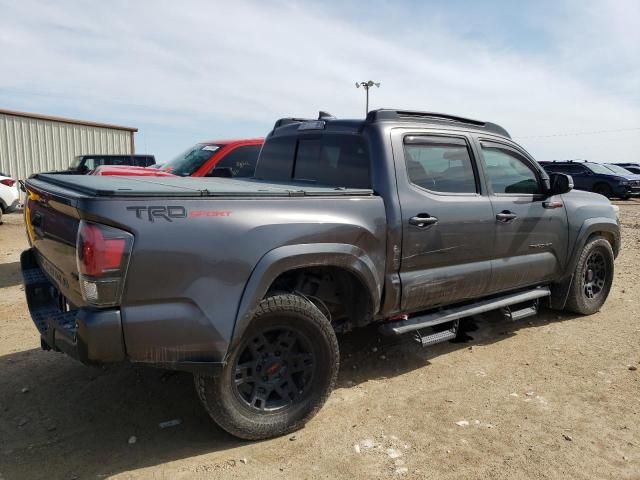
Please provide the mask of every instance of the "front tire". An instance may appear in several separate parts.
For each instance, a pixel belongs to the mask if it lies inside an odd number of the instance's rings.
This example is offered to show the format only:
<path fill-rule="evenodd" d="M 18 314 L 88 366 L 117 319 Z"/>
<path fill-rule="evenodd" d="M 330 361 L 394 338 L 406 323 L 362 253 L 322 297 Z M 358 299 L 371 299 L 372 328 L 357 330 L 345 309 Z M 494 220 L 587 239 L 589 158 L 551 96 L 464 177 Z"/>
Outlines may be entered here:
<path fill-rule="evenodd" d="M 608 184 L 604 183 L 600 183 L 595 186 L 593 192 L 604 196 L 607 198 L 612 198 L 614 194 L 612 189 Z"/>
<path fill-rule="evenodd" d="M 583 249 L 577 263 L 566 306 L 566 310 L 585 315 L 589 315 L 598 311 L 607 299 L 612 285 L 614 273 L 614 255 L 610 243 L 602 237 L 596 236 L 589 240 Z"/>
<path fill-rule="evenodd" d="M 315 305 L 298 295 L 285 294 L 268 297 L 261 301 L 252 320 L 241 341 L 229 356 L 220 376 L 212 377 L 194 374 L 196 389 L 200 399 L 212 419 L 222 428 L 236 437 L 249 440 L 258 440 L 286 434 L 299 429 L 318 412 L 327 399 L 334 386 L 339 368 L 339 350 L 337 340 L 331 324 Z"/>

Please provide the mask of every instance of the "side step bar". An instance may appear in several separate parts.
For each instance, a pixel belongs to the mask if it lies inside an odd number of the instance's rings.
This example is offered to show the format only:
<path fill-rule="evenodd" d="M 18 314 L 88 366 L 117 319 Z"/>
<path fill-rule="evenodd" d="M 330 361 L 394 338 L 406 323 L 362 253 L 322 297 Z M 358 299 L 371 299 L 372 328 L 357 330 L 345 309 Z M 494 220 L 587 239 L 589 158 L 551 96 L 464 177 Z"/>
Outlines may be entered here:
<path fill-rule="evenodd" d="M 459 320 L 454 320 L 451 324 L 448 329 L 441 331 L 428 334 L 423 334 L 420 330 L 416 330 L 414 334 L 414 339 L 424 347 L 430 346 L 435 344 L 444 342 L 455 339 L 457 336 L 459 325 Z"/>
<path fill-rule="evenodd" d="M 518 310 L 511 310 L 508 306 L 500 309 L 505 319 L 513 321 L 518 321 L 528 317 L 533 316 L 537 314 L 539 309 L 538 298 L 532 302 L 531 306 L 525 307 Z"/>
<path fill-rule="evenodd" d="M 548 287 L 540 287 L 531 290 L 515 293 L 480 301 L 472 304 L 460 307 L 455 307 L 415 317 L 405 320 L 395 321 L 384 324 L 380 327 L 381 333 L 389 335 L 399 335 L 457 320 L 462 318 L 503 308 L 513 305 L 534 300 L 551 295 Z"/>

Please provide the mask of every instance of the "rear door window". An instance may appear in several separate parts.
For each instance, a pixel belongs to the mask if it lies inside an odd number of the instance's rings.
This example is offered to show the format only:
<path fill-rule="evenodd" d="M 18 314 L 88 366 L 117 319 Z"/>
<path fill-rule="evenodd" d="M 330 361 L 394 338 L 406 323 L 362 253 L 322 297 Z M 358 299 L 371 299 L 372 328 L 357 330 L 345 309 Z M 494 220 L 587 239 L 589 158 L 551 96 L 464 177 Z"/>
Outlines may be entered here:
<path fill-rule="evenodd" d="M 464 139 L 440 136 L 419 136 L 413 135 L 406 137 L 404 141 L 405 159 L 408 177 L 411 183 L 427 190 L 440 193 L 477 193 L 478 189 L 468 145 Z"/>
<path fill-rule="evenodd" d="M 578 175 L 583 175 L 587 173 L 586 169 L 581 166 L 576 165 L 572 166 L 568 166 L 568 172 L 569 174 Z"/>
<path fill-rule="evenodd" d="M 104 157 L 104 165 L 116 165 L 114 166 L 130 165 L 131 163 L 131 157 L 117 156 L 113 156 L 111 157 Z"/>

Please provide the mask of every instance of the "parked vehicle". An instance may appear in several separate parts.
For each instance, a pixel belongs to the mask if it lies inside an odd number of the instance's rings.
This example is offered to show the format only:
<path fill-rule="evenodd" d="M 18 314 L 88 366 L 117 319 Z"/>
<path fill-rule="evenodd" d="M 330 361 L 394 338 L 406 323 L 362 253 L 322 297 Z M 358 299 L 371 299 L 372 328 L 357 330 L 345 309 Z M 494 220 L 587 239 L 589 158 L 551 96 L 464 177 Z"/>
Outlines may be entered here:
<path fill-rule="evenodd" d="M 547 172 L 556 173 L 561 173 L 571 175 L 574 185 L 576 189 L 594 192 L 602 195 L 608 198 L 614 198 L 629 199 L 631 196 L 640 195 L 640 178 L 633 174 L 629 173 L 623 174 L 614 172 L 604 164 L 594 162 L 562 161 L 554 161 L 552 162 L 539 162 Z"/>
<path fill-rule="evenodd" d="M 17 181 L 7 174 L 0 172 L 0 225 L 2 222 L 2 218 L 3 214 L 15 211 L 19 204 L 19 194 Z"/>
<path fill-rule="evenodd" d="M 157 177 L 168 176 L 175 176 L 172 174 L 155 167 L 116 166 L 103 165 L 105 166 L 99 166 L 90 172 L 89 175 L 106 176 L 153 176 Z"/>
<path fill-rule="evenodd" d="M 257 139 L 223 140 L 199 143 L 190 148 L 170 161 L 160 165 L 160 169 L 178 176 L 210 177 L 249 177 L 253 176 L 258 156 L 264 140 L 259 138 Z"/>
<path fill-rule="evenodd" d="M 631 178 L 632 177 L 635 179 L 640 179 L 640 175 L 637 173 L 632 171 L 633 167 L 627 166 L 623 166 L 616 164 L 606 163 L 607 168 L 620 175 Z"/>
<path fill-rule="evenodd" d="M 167 163 L 143 169 L 130 167 L 99 167 L 93 174 L 100 175 L 165 176 L 169 175 L 201 177 L 249 177 L 253 176 L 260 149 L 263 143 L 263 139 L 244 139 L 240 140 L 224 140 L 199 143 L 190 148 Z"/>
<path fill-rule="evenodd" d="M 636 181 L 640 180 L 640 175 L 630 171 L 627 167 L 623 167 L 615 164 L 608 163 L 604 165 L 610 170 L 616 174 L 624 177 L 631 181 Z"/>
<path fill-rule="evenodd" d="M 499 308 L 510 321 L 536 314 L 540 303 L 580 314 L 592 314 L 600 308 L 609 294 L 621 240 L 616 208 L 604 196 L 572 190 L 570 176 L 547 172 L 498 125 L 449 115 L 408 111 L 376 110 L 362 120 L 338 120 L 323 114 L 317 121 L 279 120 L 263 146 L 253 179 L 100 177 L 38 174 L 28 180 L 25 219 L 31 248 L 21 255 L 26 297 L 44 349 L 60 350 L 86 363 L 127 361 L 194 372 L 197 393 L 212 418 L 225 430 L 244 439 L 259 439 L 284 434 L 302 427 L 321 408 L 335 383 L 340 364 L 336 334 L 374 323 L 387 335 L 413 335 L 424 347 L 455 338 L 462 318 Z"/>
<path fill-rule="evenodd" d="M 636 163 L 617 163 L 614 165 L 617 165 L 622 167 L 634 174 L 640 174 L 640 164 Z"/>
<path fill-rule="evenodd" d="M 147 167 L 156 164 L 154 155 L 141 155 L 137 154 L 131 155 L 116 155 L 94 154 L 76 156 L 72 162 L 67 173 L 72 172 L 80 174 L 86 174 L 98 167 L 103 165 Z"/>

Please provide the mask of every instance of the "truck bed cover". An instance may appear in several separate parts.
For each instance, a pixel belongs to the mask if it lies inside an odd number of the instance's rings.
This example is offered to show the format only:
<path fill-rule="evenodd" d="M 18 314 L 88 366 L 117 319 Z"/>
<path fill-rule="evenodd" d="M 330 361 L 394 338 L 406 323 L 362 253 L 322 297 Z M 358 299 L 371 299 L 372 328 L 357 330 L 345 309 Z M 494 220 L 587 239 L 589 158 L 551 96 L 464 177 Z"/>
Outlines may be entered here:
<path fill-rule="evenodd" d="M 92 197 L 265 197 L 334 196 L 371 196 L 374 192 L 370 189 L 362 189 L 316 186 L 303 183 L 273 183 L 252 179 L 205 178 L 112 176 L 108 177 L 96 176 L 83 176 L 52 174 L 34 174 L 28 181 L 36 186 L 41 182 L 78 192 Z"/>

